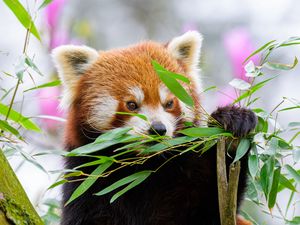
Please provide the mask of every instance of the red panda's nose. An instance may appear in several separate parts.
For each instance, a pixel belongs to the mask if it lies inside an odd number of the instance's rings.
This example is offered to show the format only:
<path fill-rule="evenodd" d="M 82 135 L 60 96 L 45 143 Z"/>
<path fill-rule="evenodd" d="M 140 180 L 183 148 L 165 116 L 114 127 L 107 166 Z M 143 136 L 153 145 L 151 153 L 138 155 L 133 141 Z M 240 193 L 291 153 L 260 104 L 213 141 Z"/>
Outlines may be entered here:
<path fill-rule="evenodd" d="M 167 130 L 166 131 L 166 127 L 163 123 L 159 122 L 153 122 L 151 125 L 150 129 L 149 130 L 149 134 L 152 135 L 165 135 Z"/>

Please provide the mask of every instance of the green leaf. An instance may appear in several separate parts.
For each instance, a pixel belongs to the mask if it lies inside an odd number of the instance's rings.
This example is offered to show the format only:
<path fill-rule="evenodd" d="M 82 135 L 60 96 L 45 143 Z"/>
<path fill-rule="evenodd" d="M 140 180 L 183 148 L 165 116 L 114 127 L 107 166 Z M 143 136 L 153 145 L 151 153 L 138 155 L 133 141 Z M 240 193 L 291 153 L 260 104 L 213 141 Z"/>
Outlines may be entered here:
<path fill-rule="evenodd" d="M 276 168 L 278 169 L 275 169 L 273 177 L 273 180 L 271 188 L 269 195 L 268 202 L 268 208 L 271 210 L 274 206 L 275 205 L 278 191 L 278 186 L 280 178 L 280 174 L 281 168 Z"/>
<path fill-rule="evenodd" d="M 256 155 L 253 155 L 249 156 L 248 160 L 248 164 L 250 175 L 254 178 L 256 175 L 258 171 L 259 167 L 258 163 L 258 159 Z"/>
<path fill-rule="evenodd" d="M 25 63 L 36 72 L 40 75 L 43 76 L 43 75 L 40 71 L 36 65 L 29 57 L 25 57 Z"/>
<path fill-rule="evenodd" d="M 152 172 L 153 171 L 146 170 L 145 171 L 141 171 L 133 174 L 122 179 L 121 179 L 97 193 L 95 195 L 99 196 L 104 195 L 113 191 L 121 187 L 134 181 L 139 179 L 143 179 L 145 177 L 147 178 Z"/>
<path fill-rule="evenodd" d="M 294 68 L 298 63 L 298 60 L 296 56 L 294 59 L 294 60 L 293 64 L 289 65 L 291 64 L 285 64 L 277 63 L 267 62 L 264 64 L 267 68 L 275 70 L 290 70 Z"/>
<path fill-rule="evenodd" d="M 244 81 L 245 80 L 234 78 L 236 79 L 234 79 L 229 82 L 229 86 L 230 85 L 236 89 L 241 90 L 248 90 L 251 86 L 248 82 Z"/>
<path fill-rule="evenodd" d="M 117 128 L 109 131 L 101 135 L 96 139 L 94 143 L 104 142 L 105 141 L 114 140 L 119 138 L 123 136 L 129 132 L 129 131 L 133 129 L 129 127 L 124 127 L 120 128 Z"/>
<path fill-rule="evenodd" d="M 217 89 L 217 86 L 213 86 L 209 87 L 203 90 L 203 93 L 207 92 L 211 90 Z"/>
<path fill-rule="evenodd" d="M 31 17 L 26 10 L 18 0 L 3 0 L 6 5 L 7 5 L 17 18 L 23 26 L 31 32 L 38 40 L 41 40 L 40 36 L 38 32 L 34 23 L 33 22 Z"/>
<path fill-rule="evenodd" d="M 291 221 L 287 221 L 288 223 L 288 225 L 299 225 L 300 223 L 300 216 L 298 216 L 294 217 Z"/>
<path fill-rule="evenodd" d="M 264 120 L 262 117 L 258 116 L 258 122 L 256 126 L 255 130 L 258 134 L 260 132 L 267 133 L 268 131 L 268 121 Z"/>
<path fill-rule="evenodd" d="M 161 80 L 174 95 L 184 103 L 189 106 L 192 107 L 194 106 L 194 102 L 193 99 L 186 91 L 183 87 L 176 79 L 179 79 L 178 77 L 179 76 L 174 76 L 171 73 L 157 69 L 158 63 L 154 61 L 152 61 L 152 64 L 156 72 Z M 183 78 L 182 78 L 179 80 L 183 80 Z M 181 75 L 181 77 L 185 77 L 183 76 Z"/>
<path fill-rule="evenodd" d="M 44 8 L 54 0 L 44 0 L 42 4 L 39 6 L 38 10 L 42 9 L 43 8 Z"/>
<path fill-rule="evenodd" d="M 31 156 L 31 155 L 24 151 L 20 151 L 20 153 L 24 158 L 24 159 L 38 168 L 45 173 L 48 174 L 47 170 L 39 163 L 38 163 L 36 159 Z"/>
<path fill-rule="evenodd" d="M 173 146 L 182 144 L 186 143 L 191 142 L 197 139 L 198 138 L 193 137 L 189 137 L 185 136 L 184 137 L 180 137 L 172 139 L 166 140 L 165 140 L 161 143 L 156 144 L 149 147 L 142 151 L 142 154 L 147 154 L 156 152 L 161 151 L 165 149 L 169 148 Z"/>
<path fill-rule="evenodd" d="M 160 73 L 165 73 L 163 74 L 168 75 L 174 78 L 182 81 L 188 84 L 190 84 L 190 82 L 189 78 L 185 77 L 184 75 L 178 74 L 172 72 L 167 70 L 157 62 L 154 60 L 153 59 L 152 64 L 156 72 L 158 71 Z"/>
<path fill-rule="evenodd" d="M 285 167 L 287 170 L 289 174 L 296 182 L 300 184 L 300 173 L 299 173 L 293 168 L 289 165 L 285 165 Z"/>
<path fill-rule="evenodd" d="M 300 122 L 290 122 L 288 125 L 289 128 L 300 127 Z"/>
<path fill-rule="evenodd" d="M 102 164 L 108 161 L 113 161 L 113 158 L 105 156 L 99 156 L 100 159 L 96 160 L 86 163 L 80 165 L 74 168 L 74 169 L 78 169 L 80 168 L 93 166 L 97 165 Z"/>
<path fill-rule="evenodd" d="M 117 128 L 107 132 L 99 136 L 94 142 L 77 148 L 68 153 L 67 156 L 75 156 L 79 155 L 88 154 L 99 151 L 116 144 L 120 143 L 124 143 L 137 140 L 139 137 L 131 135 L 127 135 L 127 132 L 133 128 L 124 127 L 126 128 Z"/>
<path fill-rule="evenodd" d="M 110 201 L 110 203 L 112 203 L 118 198 L 127 192 L 141 183 L 150 176 L 151 172 L 149 171 L 144 171 L 145 173 L 135 180 L 126 187 L 120 191 L 113 195 Z"/>
<path fill-rule="evenodd" d="M 26 71 L 25 61 L 25 57 L 23 54 L 22 56 L 18 58 L 18 61 L 16 65 L 15 66 L 15 72 L 18 79 L 21 80 L 23 79 L 24 72 Z"/>
<path fill-rule="evenodd" d="M 140 118 L 141 119 L 145 121 L 148 121 L 147 116 L 143 114 L 134 113 L 124 112 L 116 112 L 116 114 L 123 115 L 135 116 Z"/>
<path fill-rule="evenodd" d="M 225 130 L 221 128 L 215 127 L 196 127 L 192 128 L 188 128 L 183 130 L 181 130 L 178 132 L 188 136 L 193 137 L 207 137 L 215 135 L 222 135 L 227 134 L 232 135 L 229 133 L 225 132 Z"/>
<path fill-rule="evenodd" d="M 0 98 L 0 102 L 4 100 L 9 94 L 10 93 L 12 93 L 10 92 L 16 88 L 14 86 L 12 87 L 8 90 L 7 91 L 4 89 L 3 89 L 5 92 L 4 96 L 3 94 L 2 97 Z"/>
<path fill-rule="evenodd" d="M 112 161 L 108 161 L 103 164 L 99 165 L 91 174 L 91 175 L 84 180 L 75 190 L 72 194 L 70 198 L 67 202 L 66 205 L 67 205 L 79 197 L 83 194 L 94 184 L 101 174 L 103 174 L 113 163 Z"/>
<path fill-rule="evenodd" d="M 291 110 L 296 109 L 300 109 L 300 106 L 293 106 L 295 107 L 290 107 L 284 108 L 278 111 L 279 112 Z"/>
<path fill-rule="evenodd" d="M 273 174 L 275 162 L 274 157 L 272 156 L 265 162 L 260 172 L 260 184 L 267 200 L 268 200 L 268 198 L 270 191 L 273 178 Z"/>
<path fill-rule="evenodd" d="M 279 180 L 280 186 L 278 192 L 279 192 L 284 189 L 287 188 L 294 192 L 296 192 L 297 191 L 294 186 L 293 183 L 282 174 L 281 173 Z"/>
<path fill-rule="evenodd" d="M 295 149 L 293 149 L 293 158 L 295 163 L 298 163 L 296 162 L 300 161 L 300 147 L 295 147 Z"/>
<path fill-rule="evenodd" d="M 239 160 L 240 159 L 246 154 L 250 147 L 250 141 L 246 138 L 242 138 L 240 142 L 237 149 L 235 158 L 233 162 L 233 163 Z"/>
<path fill-rule="evenodd" d="M 77 148 L 68 153 L 66 156 L 70 157 L 71 156 L 83 155 L 93 153 L 101 150 L 106 149 L 106 148 L 116 144 L 120 142 L 112 140 L 111 140 L 109 140 L 104 142 L 94 143 L 88 144 Z"/>
<path fill-rule="evenodd" d="M 48 191 L 49 189 L 53 189 L 53 188 L 68 182 L 68 180 L 64 179 L 59 181 L 58 181 L 53 184 L 49 187 L 48 186 Z"/>
<path fill-rule="evenodd" d="M 264 45 L 256 50 L 247 57 L 243 62 L 243 64 L 248 61 L 251 57 L 262 51 L 268 47 L 277 40 L 273 40 L 269 42 Z"/>
<path fill-rule="evenodd" d="M 277 77 L 273 77 L 268 79 L 267 79 L 261 82 L 260 82 L 253 86 L 248 90 L 237 98 L 232 104 L 234 104 L 241 101 L 242 100 L 246 98 L 254 93 L 260 89 L 265 85 L 266 85 L 266 83 L 275 78 Z"/>
<path fill-rule="evenodd" d="M 34 90 L 44 88 L 57 86 L 61 85 L 61 81 L 60 80 L 56 80 L 54 81 L 48 82 L 44 84 L 31 88 L 24 90 L 24 92 L 31 91 L 29 90 Z"/>
<path fill-rule="evenodd" d="M 261 98 L 259 97 L 257 97 L 247 103 L 246 107 L 248 107 L 254 103 Z"/>
<path fill-rule="evenodd" d="M 1 130 L 9 132 L 15 136 L 20 139 L 22 139 L 21 135 L 20 134 L 15 128 L 8 124 L 8 122 L 3 120 L 0 120 L 0 130 Z"/>
<path fill-rule="evenodd" d="M 39 132 L 42 130 L 33 122 L 28 118 L 24 116 L 18 112 L 14 110 L 11 107 L 10 113 L 8 119 L 12 120 L 12 121 L 16 122 L 25 128 L 25 129 L 34 131 Z M 9 107 L 1 103 L 0 104 L 0 114 L 6 116 L 9 110 Z"/>

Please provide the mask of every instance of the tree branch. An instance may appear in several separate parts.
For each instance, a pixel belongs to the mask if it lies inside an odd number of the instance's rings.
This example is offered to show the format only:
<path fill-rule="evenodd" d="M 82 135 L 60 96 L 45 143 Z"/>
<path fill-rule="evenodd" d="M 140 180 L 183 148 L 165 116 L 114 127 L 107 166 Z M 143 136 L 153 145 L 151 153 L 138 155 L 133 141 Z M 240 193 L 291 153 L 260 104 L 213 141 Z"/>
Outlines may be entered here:
<path fill-rule="evenodd" d="M 35 210 L 27 196 L 17 177 L 14 172 L 9 163 L 5 157 L 1 149 L 0 150 L 0 225 L 10 225 L 14 224 L 27 225 L 27 224 L 34 225 L 44 225 L 41 219 Z"/>

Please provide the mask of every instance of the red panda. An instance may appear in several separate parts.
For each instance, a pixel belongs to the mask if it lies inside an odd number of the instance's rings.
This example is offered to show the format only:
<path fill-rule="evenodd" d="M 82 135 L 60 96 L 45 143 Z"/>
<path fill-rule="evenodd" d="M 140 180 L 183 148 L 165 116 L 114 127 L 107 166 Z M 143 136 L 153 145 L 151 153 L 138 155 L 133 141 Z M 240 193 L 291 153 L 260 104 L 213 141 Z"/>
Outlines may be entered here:
<path fill-rule="evenodd" d="M 201 113 L 200 96 L 202 89 L 198 66 L 202 41 L 202 37 L 197 31 L 191 31 L 173 39 L 169 43 L 165 44 L 149 41 L 144 42 L 124 48 L 98 52 L 90 47 L 67 45 L 54 49 L 52 55 L 60 77 L 64 86 L 62 105 L 68 108 L 68 116 L 65 131 L 65 150 L 71 150 L 94 141 L 99 135 L 116 128 L 123 127 L 133 127 L 132 133 L 147 134 L 156 133 L 173 137 L 178 129 L 183 127 L 184 122 L 191 122 L 200 125 Z M 62 216 L 61 225 L 220 225 L 218 206 L 218 200 L 216 179 L 215 146 L 200 157 L 195 153 L 191 153 L 173 160 L 141 184 L 125 194 L 113 203 L 109 203 L 110 195 L 98 196 L 92 195 L 108 185 L 139 170 L 153 168 L 163 162 L 165 158 L 157 158 L 142 165 L 125 169 L 106 178 L 100 179 L 83 195 L 62 209 Z M 212 115 L 225 129 L 231 131 L 236 137 L 242 137 L 249 133 L 256 126 L 256 116 L 249 110 L 232 106 L 227 106 L 216 110 Z M 195 105 L 194 110 L 187 107 L 171 93 L 160 80 L 151 63 L 153 59 L 168 70 L 188 77 L 191 82 L 190 89 Z M 242 161 L 241 175 L 239 185 L 238 198 L 239 204 L 246 185 L 247 156 Z M 69 182 L 63 185 L 63 203 L 64 205 L 80 182 Z M 71 169 L 85 162 L 89 159 L 78 157 L 69 157 L 65 159 L 66 169 Z M 117 114 L 116 112 L 140 113 L 146 115 L 149 123 L 137 117 Z M 251 224 L 239 217 L 237 219 L 237 225 L 247 225 Z M 85 168 L 84 173 L 90 173 L 93 169 Z M 106 153 L 110 154 L 113 149 L 107 149 Z M 228 158 L 228 165 L 232 159 Z"/>

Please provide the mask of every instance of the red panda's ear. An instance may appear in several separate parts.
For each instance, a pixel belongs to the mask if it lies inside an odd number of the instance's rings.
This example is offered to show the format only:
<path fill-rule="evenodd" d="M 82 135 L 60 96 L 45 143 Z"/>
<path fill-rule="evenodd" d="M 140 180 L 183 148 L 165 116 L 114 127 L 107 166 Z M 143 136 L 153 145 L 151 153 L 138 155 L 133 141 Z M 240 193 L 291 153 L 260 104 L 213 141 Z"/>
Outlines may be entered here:
<path fill-rule="evenodd" d="M 200 58 L 200 54 L 202 43 L 202 36 L 199 32 L 195 31 L 188 31 L 182 35 L 173 39 L 168 43 L 167 48 L 172 57 L 176 58 L 177 60 L 181 60 L 187 67 L 190 71 L 194 71 L 193 70 L 198 68 L 198 66 Z"/>
<path fill-rule="evenodd" d="M 62 106 L 67 106 L 72 103 L 75 90 L 74 89 L 81 75 L 85 73 L 85 72 L 95 61 L 99 57 L 99 53 L 95 50 L 91 48 L 85 46 L 65 45 L 64 46 L 60 46 L 54 49 L 52 53 L 53 60 L 58 71 L 59 76 L 63 84 L 64 88 L 64 93 L 62 101 Z"/>

